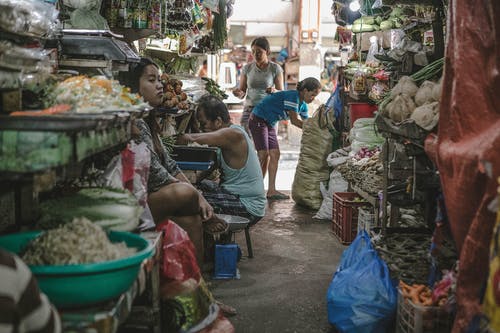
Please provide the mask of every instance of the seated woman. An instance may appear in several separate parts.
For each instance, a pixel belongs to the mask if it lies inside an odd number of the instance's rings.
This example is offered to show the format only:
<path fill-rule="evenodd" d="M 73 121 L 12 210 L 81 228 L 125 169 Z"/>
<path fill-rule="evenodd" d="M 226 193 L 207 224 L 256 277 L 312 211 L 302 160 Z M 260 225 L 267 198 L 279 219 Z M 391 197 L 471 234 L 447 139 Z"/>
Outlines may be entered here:
<path fill-rule="evenodd" d="M 203 197 L 197 189 L 193 187 L 174 161 L 169 155 L 159 137 L 159 125 L 157 115 L 154 108 L 145 120 L 137 120 L 133 129 L 133 134 L 137 142 L 145 142 L 151 154 L 151 162 L 148 183 L 148 204 L 153 216 L 154 221 L 158 224 L 168 218 L 174 221 L 186 231 L 194 244 L 197 252 L 197 258 L 200 265 L 203 261 L 203 229 L 210 233 L 218 233 L 227 230 L 228 225 L 222 220 L 214 218 L 212 206 Z M 160 74 L 157 65 L 149 59 L 142 57 L 139 63 L 132 65 L 129 72 L 124 72 L 120 78 L 121 83 L 129 87 L 131 91 L 140 94 L 146 102 L 155 108 L 161 105 L 163 94 L 163 86 L 160 80 Z"/>

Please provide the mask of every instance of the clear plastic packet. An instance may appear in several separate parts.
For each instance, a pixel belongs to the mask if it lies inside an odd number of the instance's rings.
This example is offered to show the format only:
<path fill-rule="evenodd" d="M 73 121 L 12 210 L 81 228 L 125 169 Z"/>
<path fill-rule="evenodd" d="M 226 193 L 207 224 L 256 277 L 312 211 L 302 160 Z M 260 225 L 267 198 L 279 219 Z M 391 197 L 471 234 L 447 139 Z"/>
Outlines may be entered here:
<path fill-rule="evenodd" d="M 0 28 L 6 31 L 23 36 L 34 37 L 43 37 L 52 34 L 57 27 L 57 22 L 58 12 L 54 5 L 42 1 L 34 0 L 0 0 Z"/>
<path fill-rule="evenodd" d="M 20 47 L 6 40 L 0 40 L 0 68 L 29 72 L 33 72 L 49 70 L 50 72 L 51 64 L 48 55 L 48 51 L 42 49 L 32 48 L 26 48 Z"/>

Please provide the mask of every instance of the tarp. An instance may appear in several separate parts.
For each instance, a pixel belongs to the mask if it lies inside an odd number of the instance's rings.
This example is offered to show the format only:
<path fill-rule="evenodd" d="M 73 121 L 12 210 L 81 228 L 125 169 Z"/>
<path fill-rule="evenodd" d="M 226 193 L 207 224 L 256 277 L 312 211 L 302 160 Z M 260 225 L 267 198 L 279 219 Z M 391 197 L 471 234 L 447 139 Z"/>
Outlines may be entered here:
<path fill-rule="evenodd" d="M 436 146 L 432 147 L 432 140 L 426 141 L 426 149 L 429 154 L 435 153 L 435 161 L 439 170 L 452 232 L 460 254 L 460 269 L 457 285 L 457 295 L 458 311 L 452 332 L 461 332 L 465 331 L 474 315 L 480 312 L 480 296 L 487 276 L 489 247 L 496 215 L 487 209 L 488 204 L 494 199 L 496 191 L 496 179 L 500 174 L 500 20 L 500 0 L 469 1 L 451 0 L 449 7 L 447 32 L 448 36 L 438 135 Z M 488 175 L 488 168 L 493 175 L 492 179 Z"/>

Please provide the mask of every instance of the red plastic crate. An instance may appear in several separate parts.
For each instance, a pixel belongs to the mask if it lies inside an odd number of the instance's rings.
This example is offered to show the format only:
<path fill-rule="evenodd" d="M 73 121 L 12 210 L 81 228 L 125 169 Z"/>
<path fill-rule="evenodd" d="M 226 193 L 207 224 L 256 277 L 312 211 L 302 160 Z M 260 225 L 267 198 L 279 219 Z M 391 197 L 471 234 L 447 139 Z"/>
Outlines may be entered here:
<path fill-rule="evenodd" d="M 373 104 L 365 103 L 351 103 L 349 104 L 350 108 L 350 124 L 352 128 L 354 122 L 358 119 L 363 118 L 373 118 L 374 116 L 374 112 L 378 110 L 378 106 Z"/>
<path fill-rule="evenodd" d="M 354 192 L 335 192 L 333 196 L 332 232 L 340 241 L 344 245 L 348 245 L 353 241 L 357 234 L 358 210 L 359 207 L 367 206 L 369 204 L 365 201 L 358 201 L 360 200 L 353 201 L 357 198 L 360 198 L 358 194 Z"/>

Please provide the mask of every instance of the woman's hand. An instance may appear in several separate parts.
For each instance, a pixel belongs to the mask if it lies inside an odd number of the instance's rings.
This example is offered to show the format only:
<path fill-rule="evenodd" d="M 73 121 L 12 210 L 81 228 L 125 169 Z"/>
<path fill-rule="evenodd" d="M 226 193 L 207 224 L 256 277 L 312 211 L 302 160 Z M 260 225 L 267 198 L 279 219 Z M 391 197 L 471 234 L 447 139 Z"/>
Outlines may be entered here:
<path fill-rule="evenodd" d="M 208 220 L 213 217 L 214 213 L 213 207 L 208 203 L 201 193 L 200 194 L 199 202 L 200 208 L 200 214 L 203 221 L 204 221 Z"/>
<path fill-rule="evenodd" d="M 234 90 L 232 91 L 234 96 L 238 98 L 243 99 L 244 95 L 245 97 L 245 92 L 238 88 L 234 88 L 236 89 L 232 89 Z"/>
<path fill-rule="evenodd" d="M 276 90 L 273 86 L 270 87 L 266 88 L 266 92 L 267 94 L 271 94 L 277 91 Z"/>

